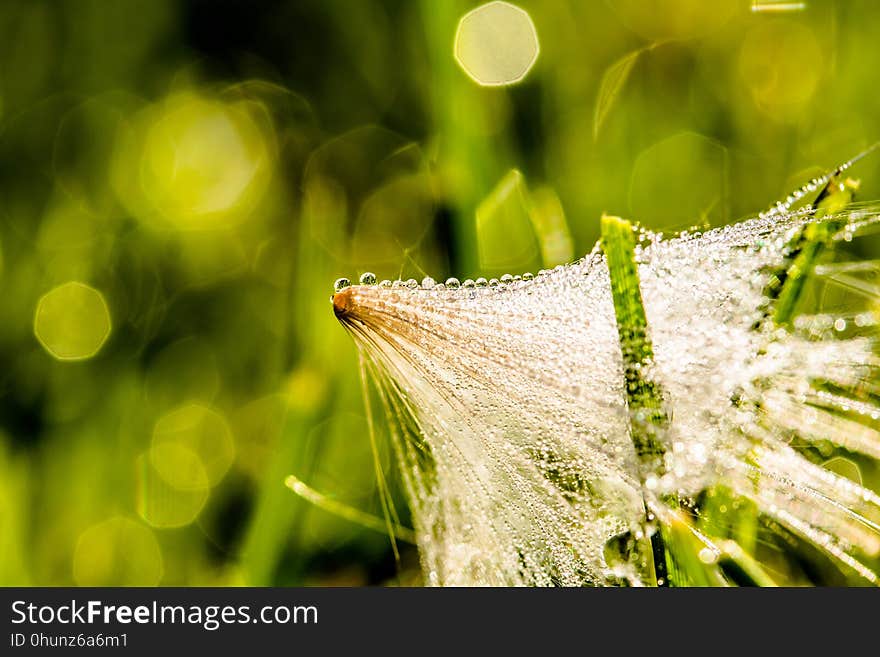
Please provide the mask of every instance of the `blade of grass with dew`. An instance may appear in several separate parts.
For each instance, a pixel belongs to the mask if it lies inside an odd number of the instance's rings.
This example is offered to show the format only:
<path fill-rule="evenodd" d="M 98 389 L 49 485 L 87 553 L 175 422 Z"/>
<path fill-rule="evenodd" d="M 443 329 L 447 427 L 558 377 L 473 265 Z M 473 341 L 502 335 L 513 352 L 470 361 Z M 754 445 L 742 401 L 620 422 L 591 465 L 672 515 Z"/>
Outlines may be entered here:
<path fill-rule="evenodd" d="M 641 296 L 636 258 L 633 226 L 624 219 L 605 215 L 601 220 L 602 248 L 607 261 L 621 353 L 623 361 L 627 408 L 630 416 L 630 433 L 636 453 L 640 461 L 642 486 L 649 491 L 656 486 L 657 477 L 662 476 L 664 449 L 657 434 L 667 428 L 668 418 L 663 408 L 662 394 L 657 385 L 646 376 L 653 360 L 653 351 Z M 661 532 L 656 529 L 650 505 L 646 499 L 646 522 L 645 532 L 650 538 L 656 585 L 663 585 L 669 581 L 666 572 L 666 555 Z"/>
<path fill-rule="evenodd" d="M 774 305 L 773 320 L 777 326 L 789 325 L 795 316 L 795 310 L 804 291 L 805 282 L 815 266 L 822 252 L 829 244 L 833 235 L 846 223 L 844 219 L 831 219 L 825 222 L 808 223 L 793 233 L 786 247 L 789 265 L 782 264 L 770 277 L 771 284 L 766 291 L 769 302 Z M 727 488 L 720 486 L 708 491 L 705 504 L 700 507 L 700 524 L 711 534 L 718 537 L 733 537 L 735 542 L 727 541 L 727 545 L 736 546 L 727 552 L 737 555 L 738 559 L 727 557 L 740 577 L 757 573 L 759 567 L 750 556 L 755 552 L 758 521 L 758 510 L 754 503 L 747 499 L 733 495 Z M 839 182 L 840 173 L 877 146 L 875 146 L 831 173 L 815 200 L 809 207 L 815 207 L 815 218 L 839 213 L 851 202 L 858 184 L 850 179 Z M 802 196 L 806 189 L 801 189 L 788 199 L 787 206 Z M 814 187 L 821 184 L 821 178 L 809 184 Z M 773 581 L 757 577 L 754 581 Z M 736 514 L 727 512 L 736 509 Z"/>
<path fill-rule="evenodd" d="M 827 221 L 812 222 L 803 227 L 791 241 L 792 262 L 780 277 L 782 284 L 775 302 L 774 322 L 778 325 L 788 325 L 793 319 L 798 300 L 802 294 L 805 281 L 812 271 L 831 239 L 846 223 L 845 218 L 833 218 L 851 202 L 858 184 L 849 179 L 838 184 L 835 177 L 828 182 L 815 203 L 817 218 L 830 217 Z"/>
<path fill-rule="evenodd" d="M 773 320 L 776 325 L 784 326 L 790 324 L 808 276 L 822 251 L 842 221 L 822 223 L 809 223 L 797 230 L 788 242 L 789 264 L 780 266 L 778 270 L 771 274 L 771 283 L 766 292 L 770 303 L 774 304 Z M 725 486 L 718 486 L 708 491 L 705 497 L 705 503 L 700 505 L 700 526 L 711 535 L 720 538 L 735 538 L 729 544 L 736 545 L 735 552 L 742 561 L 754 553 L 757 528 L 757 507 L 748 499 L 734 495 Z M 817 217 L 843 209 L 851 200 L 854 187 L 849 180 L 838 187 L 834 184 L 837 178 L 833 176 L 822 190 L 814 203 Z M 728 557 L 740 577 L 755 571 L 756 566 L 742 567 Z"/>

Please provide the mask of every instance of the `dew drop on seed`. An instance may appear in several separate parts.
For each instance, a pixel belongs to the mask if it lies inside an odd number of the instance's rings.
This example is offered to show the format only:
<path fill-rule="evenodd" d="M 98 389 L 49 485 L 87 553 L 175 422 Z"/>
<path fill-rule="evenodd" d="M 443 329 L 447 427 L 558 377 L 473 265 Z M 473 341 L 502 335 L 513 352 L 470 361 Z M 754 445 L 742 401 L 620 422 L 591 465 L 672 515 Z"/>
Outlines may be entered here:
<path fill-rule="evenodd" d="M 351 283 L 349 279 L 345 278 L 338 278 L 334 283 L 334 291 L 339 292 L 346 288 L 350 287 Z"/>
<path fill-rule="evenodd" d="M 370 272 L 364 272 L 360 277 L 359 281 L 361 285 L 375 285 L 377 282 L 377 278 L 374 273 Z"/>

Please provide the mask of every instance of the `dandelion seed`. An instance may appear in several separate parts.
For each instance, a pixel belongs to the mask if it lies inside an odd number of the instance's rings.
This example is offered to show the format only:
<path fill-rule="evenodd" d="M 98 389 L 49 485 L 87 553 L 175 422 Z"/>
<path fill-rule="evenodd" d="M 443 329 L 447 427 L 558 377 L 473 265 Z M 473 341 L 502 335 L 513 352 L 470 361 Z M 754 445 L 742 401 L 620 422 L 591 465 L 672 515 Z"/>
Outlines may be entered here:
<path fill-rule="evenodd" d="M 790 299 L 797 321 L 776 323 L 770 310 L 779 300 L 770 282 L 792 277 L 791 266 L 807 250 L 802 240 L 816 226 L 847 225 L 828 237 L 828 252 L 843 244 L 842 232 L 857 235 L 880 223 L 880 206 L 833 213 L 793 212 L 788 201 L 754 219 L 710 231 L 663 239 L 647 231 L 632 236 L 636 245 L 630 278 L 611 271 L 601 245 L 579 261 L 532 277 L 466 280 L 462 286 L 424 287 L 411 293 L 374 286 L 336 286 L 333 311 L 358 345 L 384 405 L 398 466 L 413 512 L 414 530 L 429 585 L 662 584 L 774 583 L 756 553 L 756 531 L 771 531 L 814 546 L 847 575 L 877 584 L 876 560 L 880 552 L 880 496 L 817 463 L 810 453 L 826 444 L 880 458 L 877 397 L 879 368 L 875 323 L 864 321 L 879 298 L 874 294 L 846 310 L 857 322 L 829 312 L 820 334 L 803 327 L 808 314 Z M 634 280 L 645 318 L 641 339 L 626 332 L 615 295 Z M 841 268 L 811 273 L 815 283 L 832 284 Z M 636 437 L 648 435 L 656 449 L 647 460 Z M 652 542 L 654 573 L 643 544 Z M 731 526 L 731 518 L 752 518 L 746 525 Z M 668 575 L 659 568 L 658 557 L 671 567 Z M 645 393 L 660 406 L 644 404 Z M 830 177 L 813 184 L 817 191 Z"/>

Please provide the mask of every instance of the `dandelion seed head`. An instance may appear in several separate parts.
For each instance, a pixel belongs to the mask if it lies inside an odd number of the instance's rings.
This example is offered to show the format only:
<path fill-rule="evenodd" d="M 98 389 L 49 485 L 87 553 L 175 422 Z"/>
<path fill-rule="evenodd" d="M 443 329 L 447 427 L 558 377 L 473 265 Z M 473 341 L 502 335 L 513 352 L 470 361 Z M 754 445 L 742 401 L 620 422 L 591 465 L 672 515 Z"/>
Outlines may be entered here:
<path fill-rule="evenodd" d="M 788 328 L 767 321 L 769 272 L 785 263 L 791 235 L 813 220 L 808 213 L 778 211 L 732 226 L 664 239 L 643 230 L 637 257 L 642 299 L 653 346 L 653 356 L 640 364 L 640 375 L 659 384 L 671 421 L 655 436 L 666 449 L 656 471 L 643 478 L 628 428 L 640 418 L 628 411 L 621 351 L 606 259 L 599 248 L 573 264 L 515 278 L 465 280 L 462 285 L 349 286 L 335 292 L 333 310 L 364 353 L 386 407 L 400 473 L 409 497 L 427 581 L 433 584 L 604 584 L 625 576 L 630 584 L 642 584 L 639 565 L 608 562 L 606 546 L 624 536 L 636 537 L 644 527 L 646 508 L 662 522 L 667 517 L 659 500 L 671 495 L 693 506 L 700 493 L 720 484 L 755 504 L 765 517 L 820 548 L 838 563 L 872 582 L 877 580 L 864 556 L 880 554 L 880 497 L 805 457 L 796 445 L 818 447 L 832 437 L 840 448 L 880 459 L 877 404 L 864 390 L 875 389 L 880 370 L 872 308 L 880 294 L 868 293 L 865 310 L 855 309 L 852 323 L 833 313 L 804 314 Z M 877 208 L 863 208 L 854 231 L 877 222 Z M 829 279 L 840 274 L 830 270 L 816 274 Z M 709 547 L 699 558 L 717 556 Z"/>

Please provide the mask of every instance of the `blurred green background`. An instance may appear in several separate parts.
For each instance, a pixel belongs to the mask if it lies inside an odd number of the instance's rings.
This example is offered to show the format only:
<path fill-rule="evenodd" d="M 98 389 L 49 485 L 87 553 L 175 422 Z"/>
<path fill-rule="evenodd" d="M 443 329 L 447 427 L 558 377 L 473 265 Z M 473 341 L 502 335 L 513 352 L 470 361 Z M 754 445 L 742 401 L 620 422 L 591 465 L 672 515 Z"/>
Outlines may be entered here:
<path fill-rule="evenodd" d="M 507 87 L 480 87 L 456 61 L 454 43 L 459 19 L 480 3 L 446 0 L 237 0 L 3 0 L 0 11 L 0 585 L 418 584 L 420 578 L 415 550 L 404 545 L 397 565 L 387 537 L 317 508 L 282 485 L 292 473 L 334 501 L 381 515 L 353 343 L 334 320 L 328 300 L 334 278 L 373 271 L 381 278 L 498 275 L 560 264 L 593 248 L 602 211 L 623 215 L 660 231 L 723 224 L 757 212 L 814 174 L 848 158 L 880 136 L 878 73 L 880 4 L 868 0 L 808 1 L 795 11 L 755 11 L 749 0 L 518 1 L 533 19 L 541 54 L 522 82 Z M 860 164 L 864 198 L 880 197 L 880 164 Z"/>

